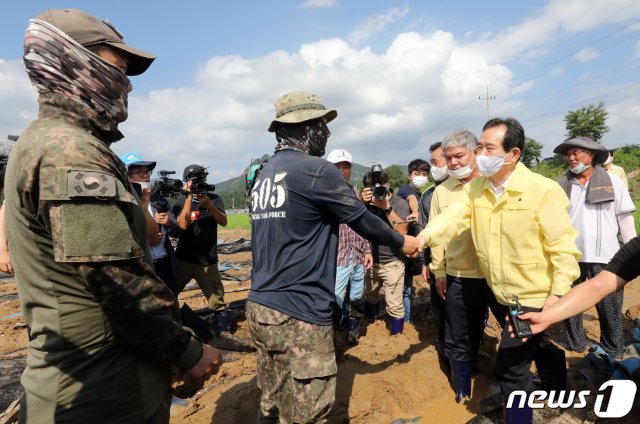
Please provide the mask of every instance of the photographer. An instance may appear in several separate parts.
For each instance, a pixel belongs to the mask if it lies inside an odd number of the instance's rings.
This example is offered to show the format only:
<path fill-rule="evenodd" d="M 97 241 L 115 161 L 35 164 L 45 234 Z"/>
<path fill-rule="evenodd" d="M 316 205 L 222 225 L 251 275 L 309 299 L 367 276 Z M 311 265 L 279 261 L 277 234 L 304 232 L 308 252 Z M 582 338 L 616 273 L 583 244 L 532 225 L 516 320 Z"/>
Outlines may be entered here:
<path fill-rule="evenodd" d="M 224 289 L 218 268 L 217 245 L 217 225 L 227 226 L 227 218 L 222 199 L 211 192 L 216 188 L 206 183 L 207 172 L 204 167 L 197 165 L 191 165 L 184 168 L 183 177 L 185 183 L 186 197 L 182 206 L 177 203 L 176 207 L 183 206 L 177 220 L 180 230 L 180 235 L 176 253 L 177 288 L 180 292 L 192 278 L 196 280 L 208 301 L 210 309 L 214 311 L 217 322 L 221 330 L 228 331 L 230 326 L 230 317 L 224 299 Z"/>
<path fill-rule="evenodd" d="M 150 177 L 153 170 L 156 166 L 156 162 L 150 161 L 144 161 L 138 153 L 127 153 L 121 157 L 127 168 L 130 181 L 140 186 L 142 194 L 141 199 L 143 206 L 152 220 L 151 232 L 147 235 L 152 257 L 154 269 L 157 274 L 176 296 L 178 292 L 176 286 L 174 267 L 172 260 L 173 250 L 169 237 L 179 237 L 179 228 L 175 219 L 170 211 L 167 201 L 159 194 L 154 192 L 150 183 Z"/>
<path fill-rule="evenodd" d="M 372 243 L 372 251 L 374 263 L 372 268 L 367 270 L 365 281 L 365 316 L 375 319 L 378 313 L 380 288 L 384 287 L 384 292 L 387 312 L 390 317 L 390 325 L 391 335 L 402 333 L 405 319 L 404 314 L 403 297 L 405 265 L 405 257 L 399 250 L 388 246 Z M 390 187 L 388 174 L 382 170 L 381 165 L 374 165 L 371 170 L 362 178 L 365 188 L 362 192 L 362 199 L 372 213 L 379 217 L 400 234 L 406 235 L 408 231 L 406 220 L 410 213 L 408 203 L 393 193 Z"/>

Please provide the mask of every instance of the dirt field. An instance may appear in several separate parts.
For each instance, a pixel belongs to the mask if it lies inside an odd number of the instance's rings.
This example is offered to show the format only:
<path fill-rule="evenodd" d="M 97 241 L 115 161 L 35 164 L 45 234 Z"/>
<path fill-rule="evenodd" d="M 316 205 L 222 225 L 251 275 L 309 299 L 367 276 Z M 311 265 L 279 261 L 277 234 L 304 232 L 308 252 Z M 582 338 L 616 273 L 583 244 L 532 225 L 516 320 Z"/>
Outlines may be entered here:
<path fill-rule="evenodd" d="M 372 423 L 413 422 L 464 423 L 481 413 L 496 407 L 495 398 L 498 388 L 492 377 L 494 356 L 500 333 L 497 323 L 491 318 L 482 346 L 473 388 L 473 401 L 463 405 L 456 404 L 447 378 L 441 370 L 434 344 L 436 333 L 434 317 L 429 313 L 428 290 L 418 277 L 415 281 L 417 293 L 414 303 L 415 325 L 406 325 L 404 334 L 390 338 L 387 322 L 379 320 L 363 329 L 359 344 L 339 354 L 336 402 L 329 420 L 333 423 Z M 255 385 L 255 354 L 247 353 L 225 352 L 225 363 L 218 374 L 210 379 L 196 395 L 189 399 L 187 406 L 175 406 L 172 410 L 172 423 L 255 423 L 260 392 Z M 15 281 L 0 278 L 0 389 L 0 412 L 19 394 L 18 378 L 25 359 L 27 337 L 20 311 Z M 243 252 L 220 256 L 221 262 L 231 262 L 242 265 L 242 270 L 230 270 L 226 272 L 243 281 L 225 281 L 227 303 L 242 300 L 247 296 L 250 252 Z M 596 416 L 586 408 L 582 411 L 570 411 L 561 415 L 552 411 L 536 411 L 536 422 L 596 422 Z M 640 303 L 640 281 L 626 287 L 623 312 Z M 594 341 L 599 339 L 599 326 L 594 308 L 585 314 L 585 325 L 589 337 Z M 233 316 L 238 322 L 237 337 L 249 338 L 241 302 L 234 302 Z M 196 309 L 206 305 L 199 289 L 183 292 L 181 299 Z M 580 377 L 574 368 L 584 355 L 568 352 L 570 384 L 576 386 Z M 249 238 L 248 230 L 222 230 L 219 236 L 227 241 L 242 237 Z M 637 394 L 633 412 L 623 420 L 615 420 L 621 423 L 640 423 L 640 407 Z M 552 339 L 563 342 L 562 329 L 556 326 L 552 331 Z M 640 305 L 629 311 L 628 316 L 633 319 L 637 318 Z M 631 319 L 625 319 L 626 329 L 633 326 Z"/>

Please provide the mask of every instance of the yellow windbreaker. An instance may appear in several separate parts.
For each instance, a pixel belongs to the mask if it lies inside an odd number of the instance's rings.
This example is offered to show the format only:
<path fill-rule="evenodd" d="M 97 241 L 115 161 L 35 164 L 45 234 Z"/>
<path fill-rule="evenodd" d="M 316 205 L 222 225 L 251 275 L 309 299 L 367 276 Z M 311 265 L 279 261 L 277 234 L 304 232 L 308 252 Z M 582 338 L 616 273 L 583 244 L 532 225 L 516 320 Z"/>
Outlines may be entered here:
<path fill-rule="evenodd" d="M 483 278 L 480 270 L 479 263 L 472 237 L 470 227 L 453 238 L 446 244 L 431 247 L 431 261 L 430 268 L 436 278 L 441 278 L 447 275 L 466 278 Z M 435 189 L 431 202 L 429 222 L 442 213 L 453 203 L 460 199 L 468 196 L 464 189 L 464 185 L 459 179 L 449 178 Z"/>
<path fill-rule="evenodd" d="M 628 182 L 627 178 L 626 173 L 623 168 L 612 163 L 607 171 L 611 174 L 618 176 L 623 182 L 626 188 L 627 187 L 628 189 Z"/>
<path fill-rule="evenodd" d="M 497 200 L 487 177 L 476 178 L 464 187 L 465 195 L 454 203 L 427 225 L 420 235 L 426 238 L 429 246 L 436 246 L 447 242 L 470 227 L 481 271 L 499 302 L 503 304 L 511 303 L 511 295 L 517 295 L 523 305 L 540 308 L 550 294 L 561 296 L 568 292 L 572 283 L 579 275 L 578 259 L 582 256 L 575 244 L 577 233 L 572 226 L 568 212 L 569 202 L 565 193 L 557 183 L 529 170 L 519 162 L 510 177 L 505 193 Z"/>

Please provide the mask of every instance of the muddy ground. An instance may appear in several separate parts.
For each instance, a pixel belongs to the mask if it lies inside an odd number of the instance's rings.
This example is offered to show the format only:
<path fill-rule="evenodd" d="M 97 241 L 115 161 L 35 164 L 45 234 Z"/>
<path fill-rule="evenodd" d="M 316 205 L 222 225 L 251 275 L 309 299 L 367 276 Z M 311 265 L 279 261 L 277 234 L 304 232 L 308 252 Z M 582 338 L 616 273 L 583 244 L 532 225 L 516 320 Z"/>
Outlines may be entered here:
<path fill-rule="evenodd" d="M 495 413 L 498 388 L 493 378 L 493 361 L 500 333 L 497 323 L 491 318 L 483 340 L 473 387 L 473 400 L 463 405 L 456 404 L 447 378 L 441 369 L 434 345 L 436 334 L 435 316 L 430 312 L 428 289 L 419 277 L 414 280 L 417 294 L 413 306 L 415 324 L 406 326 L 403 334 L 390 338 L 387 322 L 380 320 L 363 328 L 359 345 L 339 350 L 336 402 L 330 417 L 331 423 L 391 423 L 402 418 L 402 422 L 439 423 L 464 423 L 485 412 L 494 409 L 493 419 L 500 415 Z M 255 423 L 260 393 L 256 386 L 255 371 L 255 353 L 224 352 L 225 362 L 218 374 L 212 377 L 198 393 L 190 398 L 185 406 L 173 406 L 171 423 Z M 17 296 L 16 284 L 13 278 L 0 278 L 0 412 L 21 393 L 18 378 L 24 364 L 27 338 Z M 247 252 L 220 255 L 220 261 L 239 264 L 242 269 L 232 269 L 225 272 L 237 280 L 225 280 L 226 302 L 233 302 L 233 314 L 238 326 L 235 336 L 249 338 L 242 302 L 247 295 L 251 254 Z M 598 422 L 591 406 L 581 410 L 571 410 L 560 413 L 548 409 L 536 412 L 535 421 L 549 423 Z M 625 288 L 623 312 L 627 312 L 625 327 L 631 329 L 640 308 L 640 281 Z M 585 353 L 567 352 L 570 387 L 585 387 L 585 381 L 576 370 Z M 599 338 L 599 327 L 596 311 L 592 309 L 585 314 L 585 325 L 588 336 L 595 341 Z M 180 302 L 187 302 L 193 309 L 202 308 L 206 303 L 200 291 L 195 289 L 182 293 Z M 219 236 L 227 241 L 250 236 L 248 230 L 221 230 Z M 640 423 L 640 395 L 630 415 L 616 423 Z M 561 347 L 564 339 L 562 327 L 556 326 L 551 331 L 552 337 Z"/>

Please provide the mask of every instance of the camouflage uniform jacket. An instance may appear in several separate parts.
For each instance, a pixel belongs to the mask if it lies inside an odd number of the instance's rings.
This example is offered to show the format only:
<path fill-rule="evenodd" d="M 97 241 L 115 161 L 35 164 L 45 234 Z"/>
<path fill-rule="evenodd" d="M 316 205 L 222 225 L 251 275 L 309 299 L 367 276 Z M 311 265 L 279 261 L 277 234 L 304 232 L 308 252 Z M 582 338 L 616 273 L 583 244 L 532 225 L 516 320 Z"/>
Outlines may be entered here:
<path fill-rule="evenodd" d="M 185 370 L 196 364 L 202 353 L 201 346 L 179 323 L 178 305 L 174 296 L 154 273 L 148 252 L 143 212 L 138 198 L 128 180 L 125 166 L 101 137 L 100 126 L 76 104 L 56 94 L 40 95 L 40 116 L 27 127 L 16 144 L 9 161 L 6 184 L 8 237 L 12 252 L 21 305 L 33 338 L 29 345 L 27 364 L 22 380 L 26 395 L 21 405 L 21 412 L 28 422 L 140 422 L 156 409 L 168 392 L 170 381 L 170 362 Z"/>

